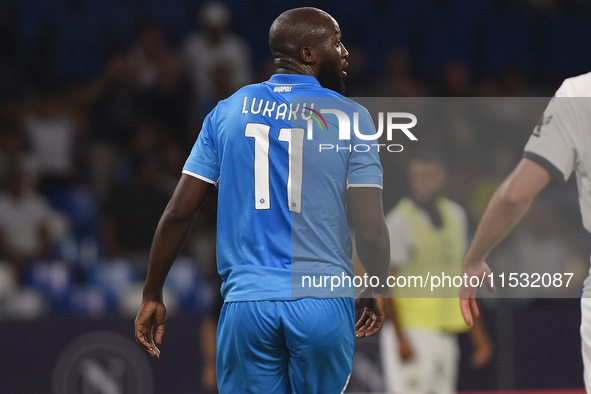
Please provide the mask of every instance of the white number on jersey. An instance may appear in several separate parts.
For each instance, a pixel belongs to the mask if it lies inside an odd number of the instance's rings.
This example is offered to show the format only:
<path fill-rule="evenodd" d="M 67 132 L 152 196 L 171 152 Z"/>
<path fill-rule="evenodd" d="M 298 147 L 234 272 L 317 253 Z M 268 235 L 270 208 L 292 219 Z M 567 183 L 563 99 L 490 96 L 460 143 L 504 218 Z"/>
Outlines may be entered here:
<path fill-rule="evenodd" d="M 270 209 L 269 159 L 269 138 L 270 126 L 256 123 L 248 123 L 245 130 L 245 136 L 255 139 L 254 177 L 255 191 L 255 209 Z M 288 159 L 289 165 L 287 187 L 287 194 L 289 210 L 296 213 L 301 213 L 302 189 L 303 167 L 303 145 L 305 132 L 303 128 L 282 128 L 279 132 L 278 141 L 288 142 Z"/>

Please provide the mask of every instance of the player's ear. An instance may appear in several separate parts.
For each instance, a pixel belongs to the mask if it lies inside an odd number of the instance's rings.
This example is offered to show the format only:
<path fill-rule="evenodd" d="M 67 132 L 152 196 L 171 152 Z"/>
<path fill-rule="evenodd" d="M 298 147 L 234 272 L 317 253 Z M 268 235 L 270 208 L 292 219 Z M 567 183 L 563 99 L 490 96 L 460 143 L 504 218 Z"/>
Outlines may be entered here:
<path fill-rule="evenodd" d="M 302 60 L 305 64 L 312 64 L 316 63 L 318 57 L 318 53 L 315 48 L 311 47 L 302 47 L 300 51 L 300 55 Z"/>

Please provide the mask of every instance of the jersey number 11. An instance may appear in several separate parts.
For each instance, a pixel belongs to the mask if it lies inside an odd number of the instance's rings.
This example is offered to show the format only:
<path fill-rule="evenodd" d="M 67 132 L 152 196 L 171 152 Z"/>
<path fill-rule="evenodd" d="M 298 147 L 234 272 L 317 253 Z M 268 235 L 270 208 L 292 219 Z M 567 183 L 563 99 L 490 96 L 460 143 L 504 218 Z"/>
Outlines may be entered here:
<path fill-rule="evenodd" d="M 254 138 L 254 183 L 255 209 L 260 210 L 270 209 L 269 158 L 269 138 L 270 126 L 257 123 L 247 123 L 245 131 L 245 137 Z M 281 128 L 278 137 L 278 141 L 288 142 L 288 159 L 289 167 L 287 185 L 287 194 L 289 210 L 296 213 L 301 213 L 302 189 L 303 165 L 303 150 L 304 136 L 305 132 L 303 128 Z"/>

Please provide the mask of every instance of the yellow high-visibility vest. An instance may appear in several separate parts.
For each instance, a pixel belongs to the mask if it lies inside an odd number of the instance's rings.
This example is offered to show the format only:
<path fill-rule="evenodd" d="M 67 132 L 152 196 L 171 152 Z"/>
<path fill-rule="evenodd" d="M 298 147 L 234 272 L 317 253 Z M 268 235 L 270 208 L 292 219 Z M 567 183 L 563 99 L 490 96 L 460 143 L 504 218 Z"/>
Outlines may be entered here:
<path fill-rule="evenodd" d="M 412 233 L 413 245 L 408 264 L 397 270 L 398 276 L 410 277 L 420 275 L 426 283 L 425 287 L 419 289 L 410 283 L 405 287 L 394 287 L 393 291 L 399 320 L 402 327 L 417 327 L 453 333 L 468 331 L 461 314 L 458 297 L 458 288 L 453 286 L 453 278 L 462 274 L 462 263 L 466 245 L 467 232 L 465 218 L 459 213 L 457 204 L 444 197 L 439 197 L 435 202 L 443 222 L 441 228 L 436 227 L 426 219 L 424 214 L 416 204 L 407 198 L 401 200 L 395 208 L 406 220 Z M 435 275 L 449 277 L 451 280 L 444 279 L 445 283 L 431 292 L 431 284 L 438 281 L 431 277 Z"/>

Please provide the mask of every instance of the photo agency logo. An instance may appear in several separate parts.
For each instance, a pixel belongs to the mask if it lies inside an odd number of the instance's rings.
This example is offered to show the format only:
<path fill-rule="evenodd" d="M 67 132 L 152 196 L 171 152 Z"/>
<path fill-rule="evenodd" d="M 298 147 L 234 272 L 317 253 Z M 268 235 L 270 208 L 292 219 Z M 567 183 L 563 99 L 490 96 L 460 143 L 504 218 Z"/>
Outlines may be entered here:
<path fill-rule="evenodd" d="M 285 141 L 318 140 L 319 152 L 336 151 L 367 152 L 373 149 L 378 151 L 397 152 L 402 152 L 404 148 L 399 142 L 402 134 L 411 141 L 417 141 L 417 137 L 409 130 L 417 125 L 417 117 L 409 112 L 371 111 L 377 114 L 377 131 L 369 112 L 364 107 L 348 99 L 329 97 L 299 98 L 292 98 L 292 102 L 288 103 L 260 98 L 245 96 L 243 103 L 241 114 L 246 115 L 258 115 L 271 121 L 289 121 L 292 127 L 280 129 L 280 140 Z M 381 109 L 386 105 L 390 105 L 382 98 L 377 98 L 372 103 L 372 109 Z M 328 138 L 322 134 L 314 138 L 314 131 L 315 123 L 321 133 L 336 133 L 332 125 L 336 126 L 338 134 Z M 253 130 L 248 131 L 248 136 L 253 137 L 261 132 Z M 259 128 L 258 124 L 249 124 L 251 128 Z M 261 124 L 264 129 L 267 124 Z"/>
<path fill-rule="evenodd" d="M 376 148 L 378 152 L 385 150 L 388 152 L 402 152 L 404 148 L 403 145 L 392 142 L 395 131 L 402 131 L 407 138 L 412 141 L 418 141 L 417 137 L 409 130 L 417 125 L 417 117 L 411 113 L 403 112 L 378 112 L 378 126 L 375 134 L 364 134 L 360 131 L 359 120 L 359 111 L 353 112 L 353 123 L 345 111 L 337 109 L 328 109 L 322 108 L 319 112 L 313 109 L 315 103 L 311 103 L 311 107 L 303 107 L 302 118 L 307 121 L 307 126 L 306 135 L 309 140 L 313 139 L 313 120 L 318 124 L 321 130 L 329 131 L 328 125 L 325 118 L 322 114 L 331 114 L 336 116 L 338 124 L 339 141 L 350 141 L 352 137 L 351 130 L 351 124 L 352 122 L 354 135 L 360 140 L 368 142 L 366 143 L 342 144 L 319 144 L 319 151 L 337 151 L 344 150 L 360 152 L 368 152 L 372 146 Z M 381 137 L 386 129 L 386 143 L 381 143 L 377 142 Z M 384 118 L 386 124 L 384 128 Z"/>

